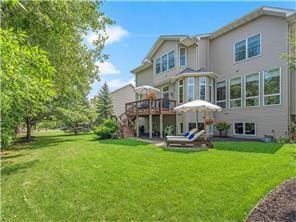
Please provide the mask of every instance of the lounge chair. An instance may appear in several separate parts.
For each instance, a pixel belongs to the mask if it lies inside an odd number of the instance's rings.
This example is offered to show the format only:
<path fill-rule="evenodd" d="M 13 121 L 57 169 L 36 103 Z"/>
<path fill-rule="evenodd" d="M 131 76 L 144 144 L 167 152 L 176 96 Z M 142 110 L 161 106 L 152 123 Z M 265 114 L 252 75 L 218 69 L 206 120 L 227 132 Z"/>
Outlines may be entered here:
<path fill-rule="evenodd" d="M 194 128 L 189 131 L 187 131 L 181 136 L 165 136 L 168 138 L 188 138 L 191 134 L 195 134 L 198 130 L 197 128 Z"/>
<path fill-rule="evenodd" d="M 181 146 L 191 145 L 194 146 L 200 146 L 204 144 L 208 147 L 211 148 L 215 147 L 214 146 L 208 139 L 204 139 L 203 137 L 206 131 L 202 130 L 198 132 L 191 138 L 191 136 L 187 137 L 166 137 L 166 143 L 167 147 L 172 145 Z"/>

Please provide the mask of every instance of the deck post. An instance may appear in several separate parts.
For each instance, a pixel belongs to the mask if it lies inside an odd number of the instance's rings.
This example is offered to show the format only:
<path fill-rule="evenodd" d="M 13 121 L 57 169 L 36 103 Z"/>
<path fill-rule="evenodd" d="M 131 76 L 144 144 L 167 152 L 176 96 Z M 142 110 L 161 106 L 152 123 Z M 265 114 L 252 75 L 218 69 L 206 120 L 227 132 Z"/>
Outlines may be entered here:
<path fill-rule="evenodd" d="M 163 138 L 163 114 L 160 114 L 160 138 Z"/>
<path fill-rule="evenodd" d="M 152 138 L 152 114 L 149 114 L 149 138 Z"/>
<path fill-rule="evenodd" d="M 139 117 L 140 116 L 136 115 L 136 136 L 138 139 L 139 135 Z"/>

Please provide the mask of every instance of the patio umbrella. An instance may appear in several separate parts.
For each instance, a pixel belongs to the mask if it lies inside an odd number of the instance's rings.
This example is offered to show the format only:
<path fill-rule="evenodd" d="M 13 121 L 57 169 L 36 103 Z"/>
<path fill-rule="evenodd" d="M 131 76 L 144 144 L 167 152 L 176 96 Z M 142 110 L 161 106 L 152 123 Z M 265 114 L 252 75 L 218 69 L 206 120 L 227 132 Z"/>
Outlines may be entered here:
<path fill-rule="evenodd" d="M 206 119 L 205 117 L 207 116 L 208 112 L 222 111 L 222 109 L 221 107 L 206 101 L 202 100 L 195 100 L 181 105 L 174 108 L 174 111 L 179 112 L 205 112 L 204 119 Z M 204 126 L 205 125 L 206 137 L 207 139 L 207 127 L 205 123 Z"/>
<path fill-rule="evenodd" d="M 147 85 L 142 85 L 144 86 L 135 87 L 134 91 L 136 92 L 134 93 L 141 94 L 143 95 L 144 93 L 147 97 L 147 93 L 153 92 L 157 93 L 161 91 L 160 90 L 151 86 Z"/>

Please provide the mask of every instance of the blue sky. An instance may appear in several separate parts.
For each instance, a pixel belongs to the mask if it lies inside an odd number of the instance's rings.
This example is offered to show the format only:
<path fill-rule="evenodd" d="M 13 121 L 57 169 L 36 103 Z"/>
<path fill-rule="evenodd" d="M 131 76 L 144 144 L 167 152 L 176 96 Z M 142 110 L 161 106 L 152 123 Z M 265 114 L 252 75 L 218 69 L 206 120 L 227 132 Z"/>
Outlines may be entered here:
<path fill-rule="evenodd" d="M 102 84 L 106 81 L 111 90 L 118 88 L 133 81 L 134 77 L 130 70 L 138 66 L 159 35 L 170 34 L 187 34 L 192 35 L 212 32 L 234 20 L 262 6 L 269 6 L 295 9 L 295 2 L 261 2 L 257 1 L 251 2 L 177 2 L 126 2 L 104 1 L 102 8 L 103 12 L 110 18 L 116 22 L 114 26 L 108 27 L 107 31 L 110 36 L 106 46 L 103 52 L 110 56 L 108 60 L 103 64 L 101 64 L 101 81 L 93 84 L 89 97 L 90 98 L 97 94 Z M 88 35 L 88 42 L 95 36 Z"/>

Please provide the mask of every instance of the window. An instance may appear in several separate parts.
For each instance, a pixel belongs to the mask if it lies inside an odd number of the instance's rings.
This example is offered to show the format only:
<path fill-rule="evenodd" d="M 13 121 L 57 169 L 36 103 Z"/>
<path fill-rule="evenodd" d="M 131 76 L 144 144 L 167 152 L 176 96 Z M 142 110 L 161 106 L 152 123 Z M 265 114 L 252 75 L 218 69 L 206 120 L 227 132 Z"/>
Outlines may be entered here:
<path fill-rule="evenodd" d="M 230 83 L 229 94 L 230 95 L 229 106 L 231 108 L 241 107 L 241 77 L 237 78 L 230 79 Z"/>
<path fill-rule="evenodd" d="M 216 87 L 216 104 L 221 107 L 224 108 L 226 108 L 226 81 L 220 81 L 222 82 L 217 82 Z"/>
<path fill-rule="evenodd" d="M 183 79 L 180 79 L 178 82 L 178 103 L 183 103 L 184 99 L 184 83 Z"/>
<path fill-rule="evenodd" d="M 188 122 L 188 127 L 189 131 L 195 128 L 196 128 L 196 122 L 190 122 L 189 124 Z"/>
<path fill-rule="evenodd" d="M 254 73 L 256 74 L 251 74 L 246 76 L 245 81 L 245 106 L 248 107 L 254 107 L 259 106 L 259 91 L 260 93 L 259 86 L 260 86 L 259 81 L 259 73 Z"/>
<path fill-rule="evenodd" d="M 185 66 L 186 64 L 186 49 L 184 48 L 180 48 L 179 51 L 179 65 L 181 66 Z"/>
<path fill-rule="evenodd" d="M 161 61 L 162 65 L 161 64 L 162 70 L 160 71 L 164 72 L 168 69 L 167 58 L 168 57 L 166 53 L 165 55 L 164 55 L 161 57 Z"/>
<path fill-rule="evenodd" d="M 168 64 L 169 63 L 168 65 L 169 69 L 176 67 L 175 66 L 175 51 L 171 51 L 168 55 L 169 60 Z"/>
<path fill-rule="evenodd" d="M 256 135 L 256 127 L 255 123 L 234 123 L 233 132 L 234 135 L 239 135 L 252 136 Z"/>
<path fill-rule="evenodd" d="M 204 124 L 205 123 L 199 122 L 197 127 L 199 131 L 200 130 L 204 130 Z"/>
<path fill-rule="evenodd" d="M 188 101 L 192 101 L 194 98 L 194 77 L 188 77 L 187 82 L 188 92 L 187 99 Z"/>
<path fill-rule="evenodd" d="M 204 100 L 206 100 L 206 77 L 199 77 L 199 99 Z"/>
<path fill-rule="evenodd" d="M 237 62 L 254 57 L 259 56 L 261 53 L 261 36 L 260 34 L 256 34 L 256 35 L 249 37 L 241 41 L 235 43 L 234 48 L 235 52 L 234 57 L 235 62 Z"/>
<path fill-rule="evenodd" d="M 156 71 L 156 74 L 159 74 L 161 71 L 161 61 L 159 57 L 157 60 L 156 58 L 156 69 L 155 67 Z"/>
<path fill-rule="evenodd" d="M 264 105 L 277 105 L 281 103 L 281 77 L 280 68 L 276 68 L 268 71 L 264 71 Z"/>
<path fill-rule="evenodd" d="M 212 104 L 213 102 L 213 95 L 212 97 L 213 93 L 212 91 L 213 89 L 213 81 L 210 77 L 208 80 L 209 80 L 209 100 Z"/>
<path fill-rule="evenodd" d="M 260 55 L 260 34 L 258 34 L 254 36 L 248 38 L 248 58 L 249 58 Z"/>
<path fill-rule="evenodd" d="M 246 40 L 242 40 L 242 41 L 235 43 L 235 62 L 236 62 L 246 59 Z"/>
<path fill-rule="evenodd" d="M 183 134 L 184 130 L 184 126 L 182 122 L 179 122 L 178 125 L 178 132 L 179 134 Z"/>

